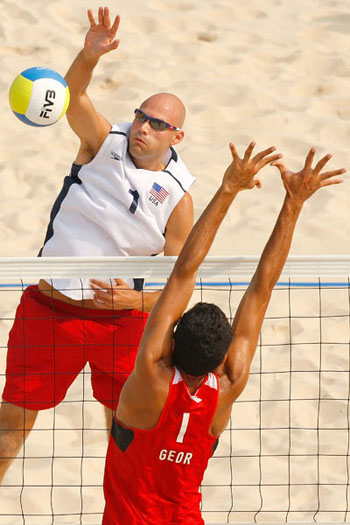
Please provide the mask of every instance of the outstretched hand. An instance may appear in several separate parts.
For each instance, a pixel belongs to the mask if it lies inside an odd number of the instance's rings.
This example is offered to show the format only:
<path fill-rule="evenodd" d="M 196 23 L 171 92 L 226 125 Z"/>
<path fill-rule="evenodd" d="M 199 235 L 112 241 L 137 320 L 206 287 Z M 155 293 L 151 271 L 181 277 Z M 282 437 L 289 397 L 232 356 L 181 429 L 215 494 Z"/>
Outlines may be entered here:
<path fill-rule="evenodd" d="M 229 167 L 227 169 L 224 176 L 223 183 L 229 184 L 235 191 L 239 191 L 255 187 L 262 188 L 261 180 L 255 176 L 263 167 L 281 158 L 282 154 L 276 154 L 272 155 L 276 148 L 274 146 L 261 151 L 251 158 L 252 153 L 255 146 L 255 142 L 251 142 L 246 150 L 243 159 L 240 158 L 233 143 L 229 144 L 233 160 Z"/>
<path fill-rule="evenodd" d="M 84 48 L 98 56 L 100 56 L 112 50 L 116 49 L 119 45 L 120 40 L 115 40 L 115 36 L 118 30 L 120 21 L 120 15 L 116 16 L 112 26 L 111 24 L 110 15 L 108 7 L 99 7 L 98 12 L 98 24 L 96 24 L 91 8 L 87 11 L 90 24 L 90 28 L 85 38 L 85 43 Z"/>
<path fill-rule="evenodd" d="M 314 169 L 312 166 L 316 150 L 311 148 L 306 158 L 304 166 L 302 170 L 298 172 L 291 172 L 280 162 L 273 162 L 272 165 L 276 166 L 279 170 L 288 196 L 297 202 L 303 203 L 315 193 L 319 189 L 330 185 L 342 183 L 343 179 L 339 176 L 347 171 L 344 169 L 339 169 L 322 172 L 327 162 L 331 159 L 332 155 L 328 154 L 319 160 Z"/>

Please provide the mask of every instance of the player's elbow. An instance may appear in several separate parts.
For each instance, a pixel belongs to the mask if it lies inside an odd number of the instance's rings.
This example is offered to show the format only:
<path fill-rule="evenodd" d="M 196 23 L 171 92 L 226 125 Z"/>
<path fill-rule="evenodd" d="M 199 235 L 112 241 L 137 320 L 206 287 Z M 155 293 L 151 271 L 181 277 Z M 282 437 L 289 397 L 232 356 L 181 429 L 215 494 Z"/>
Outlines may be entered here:
<path fill-rule="evenodd" d="M 88 96 L 84 93 L 79 93 L 72 91 L 70 93 L 70 100 L 68 108 L 66 113 L 69 117 L 77 119 L 81 118 L 81 113 L 85 111 L 86 107 L 85 97 L 87 97 Z"/>
<path fill-rule="evenodd" d="M 265 296 L 269 298 L 274 287 L 279 277 L 280 273 L 273 265 L 266 265 L 262 266 L 259 265 L 252 279 L 252 284 L 261 296 Z"/>
<path fill-rule="evenodd" d="M 252 279 L 250 286 L 250 290 L 255 296 L 260 304 L 262 308 L 266 309 L 267 306 L 270 300 L 273 288 L 274 288 L 275 282 L 274 280 L 268 278 L 268 276 L 259 276 L 259 274 L 255 274 Z"/>
<path fill-rule="evenodd" d="M 181 281 L 195 279 L 198 269 L 198 265 L 189 258 L 183 257 L 181 253 L 177 260 L 173 270 L 173 275 Z"/>

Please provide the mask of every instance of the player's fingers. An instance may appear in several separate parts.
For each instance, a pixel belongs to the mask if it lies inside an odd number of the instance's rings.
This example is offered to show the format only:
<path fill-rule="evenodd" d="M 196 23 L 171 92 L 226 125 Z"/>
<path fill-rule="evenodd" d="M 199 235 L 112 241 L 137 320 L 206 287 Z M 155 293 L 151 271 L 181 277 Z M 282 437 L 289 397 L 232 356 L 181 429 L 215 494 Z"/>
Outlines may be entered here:
<path fill-rule="evenodd" d="M 238 153 L 235 146 L 231 141 L 229 144 L 229 145 L 231 152 L 233 160 L 237 166 L 239 159 Z"/>
<path fill-rule="evenodd" d="M 337 169 L 339 170 L 334 170 L 322 173 L 319 175 L 319 179 L 320 181 L 324 181 L 330 178 L 346 173 L 346 170 L 344 169 Z"/>
<path fill-rule="evenodd" d="M 320 187 L 325 187 L 330 185 L 339 184 L 345 181 L 342 178 L 338 176 L 334 176 L 333 178 L 329 178 L 325 180 L 320 183 Z"/>
<path fill-rule="evenodd" d="M 276 150 L 276 147 L 272 146 L 256 154 L 252 160 L 258 162 L 262 159 Z"/>
<path fill-rule="evenodd" d="M 106 28 L 110 28 L 111 23 L 110 18 L 109 8 L 105 6 L 103 15 L 103 21 L 104 25 Z"/>
<path fill-rule="evenodd" d="M 111 30 L 113 31 L 114 35 L 118 30 L 120 22 L 120 17 L 118 14 L 115 18 L 114 22 L 111 28 Z"/>
<path fill-rule="evenodd" d="M 319 174 L 326 164 L 332 157 L 332 155 L 330 154 L 328 154 L 319 160 L 314 169 L 315 173 L 318 174 Z"/>
<path fill-rule="evenodd" d="M 95 297 L 93 299 L 94 305 L 98 308 L 105 309 L 105 304 L 104 306 L 103 300 L 102 302 L 99 298 Z"/>
<path fill-rule="evenodd" d="M 97 290 L 94 290 L 94 297 L 100 302 L 101 302 L 105 303 L 106 301 L 107 296 L 106 292 L 99 289 L 95 289 Z"/>
<path fill-rule="evenodd" d="M 251 141 L 251 142 L 247 148 L 244 155 L 243 161 L 246 162 L 250 159 L 252 152 L 256 144 L 254 141 Z"/>
<path fill-rule="evenodd" d="M 233 160 L 233 163 L 237 169 L 240 167 L 241 160 L 236 149 L 235 145 L 231 142 L 229 144 Z"/>
<path fill-rule="evenodd" d="M 92 290 L 94 291 L 94 295 L 93 298 L 94 302 L 104 306 L 104 307 L 110 304 L 110 297 L 107 296 L 107 292 L 99 290 Z"/>
<path fill-rule="evenodd" d="M 91 28 L 93 26 L 96 26 L 96 23 L 94 18 L 93 13 L 91 9 L 88 9 L 87 12 L 88 17 L 90 24 Z"/>
<path fill-rule="evenodd" d="M 114 50 L 118 48 L 120 43 L 120 40 L 116 40 L 114 41 L 110 44 L 109 48 L 109 52 L 110 51 Z"/>
<path fill-rule="evenodd" d="M 97 296 L 95 293 L 94 300 L 94 304 L 98 307 L 104 309 L 110 309 L 114 307 L 113 297 L 103 297 Z"/>
<path fill-rule="evenodd" d="M 260 179 L 258 178 L 253 182 L 255 182 L 255 186 L 260 189 L 261 187 L 262 189 L 262 184 Z"/>
<path fill-rule="evenodd" d="M 270 165 L 273 166 L 277 167 L 279 170 L 281 175 L 282 175 L 286 172 L 286 168 L 284 164 L 283 163 L 278 161 L 273 161 L 275 162 L 271 162 Z"/>
<path fill-rule="evenodd" d="M 129 288 L 125 280 L 119 278 L 116 278 L 114 279 L 116 286 L 127 288 L 125 287 Z"/>
<path fill-rule="evenodd" d="M 107 291 L 99 289 L 94 289 L 94 300 L 98 302 L 98 303 L 102 305 L 102 304 L 106 307 L 110 307 L 114 302 L 114 298 L 113 293 L 110 292 L 112 291 Z"/>
<path fill-rule="evenodd" d="M 260 169 L 267 165 L 267 164 L 271 164 L 277 161 L 283 157 L 283 155 L 281 154 L 275 154 L 277 155 L 273 155 L 266 157 L 262 160 L 260 162 L 258 165 L 259 169 Z"/>
<path fill-rule="evenodd" d="M 104 16 L 104 12 L 103 7 L 99 7 L 98 12 L 98 20 L 100 25 L 103 25 Z"/>
<path fill-rule="evenodd" d="M 312 147 L 307 155 L 305 160 L 304 169 L 311 169 L 312 167 L 312 163 L 315 155 L 316 149 L 313 147 Z"/>
<path fill-rule="evenodd" d="M 95 290 L 99 289 L 106 290 L 110 290 L 111 286 L 111 284 L 100 280 L 95 279 L 91 279 L 90 282 L 91 287 Z"/>

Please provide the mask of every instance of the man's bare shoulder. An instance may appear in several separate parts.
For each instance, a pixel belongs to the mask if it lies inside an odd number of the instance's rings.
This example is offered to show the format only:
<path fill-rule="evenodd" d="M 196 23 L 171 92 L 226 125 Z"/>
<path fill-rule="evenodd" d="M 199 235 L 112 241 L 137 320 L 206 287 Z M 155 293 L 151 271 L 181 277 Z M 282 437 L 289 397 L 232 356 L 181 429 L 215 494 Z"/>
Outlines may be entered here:
<path fill-rule="evenodd" d="M 229 420 L 234 402 L 235 402 L 243 390 L 247 380 L 246 375 L 242 373 L 237 375 L 234 380 L 225 367 L 215 373 L 218 375 L 219 393 L 217 408 L 212 421 L 210 432 L 213 436 L 219 436 L 225 429 Z"/>
<path fill-rule="evenodd" d="M 154 428 L 158 421 L 165 405 L 173 375 L 173 367 L 164 361 L 166 360 L 161 360 L 154 365 L 154 373 L 144 370 L 136 374 L 135 371 L 129 376 L 122 390 L 116 414 L 117 419 L 127 426 L 143 429 L 149 429 Z"/>

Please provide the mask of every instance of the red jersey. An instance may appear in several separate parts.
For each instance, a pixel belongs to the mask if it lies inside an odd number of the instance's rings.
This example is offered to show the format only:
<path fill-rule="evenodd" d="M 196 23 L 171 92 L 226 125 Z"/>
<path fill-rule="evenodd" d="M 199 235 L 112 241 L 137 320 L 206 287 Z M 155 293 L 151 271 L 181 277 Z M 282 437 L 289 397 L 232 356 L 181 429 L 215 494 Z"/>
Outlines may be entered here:
<path fill-rule="evenodd" d="M 143 430 L 125 427 L 114 418 L 106 461 L 104 484 L 104 489 L 106 504 L 103 525 L 186 525 L 204 525 L 200 510 L 201 495 L 199 489 L 209 459 L 215 450 L 218 438 L 210 435 L 209 430 L 217 405 L 218 397 L 218 380 L 215 374 L 210 373 L 195 394 L 191 395 L 180 372 L 175 368 L 166 403 L 156 427 L 150 430 Z"/>

